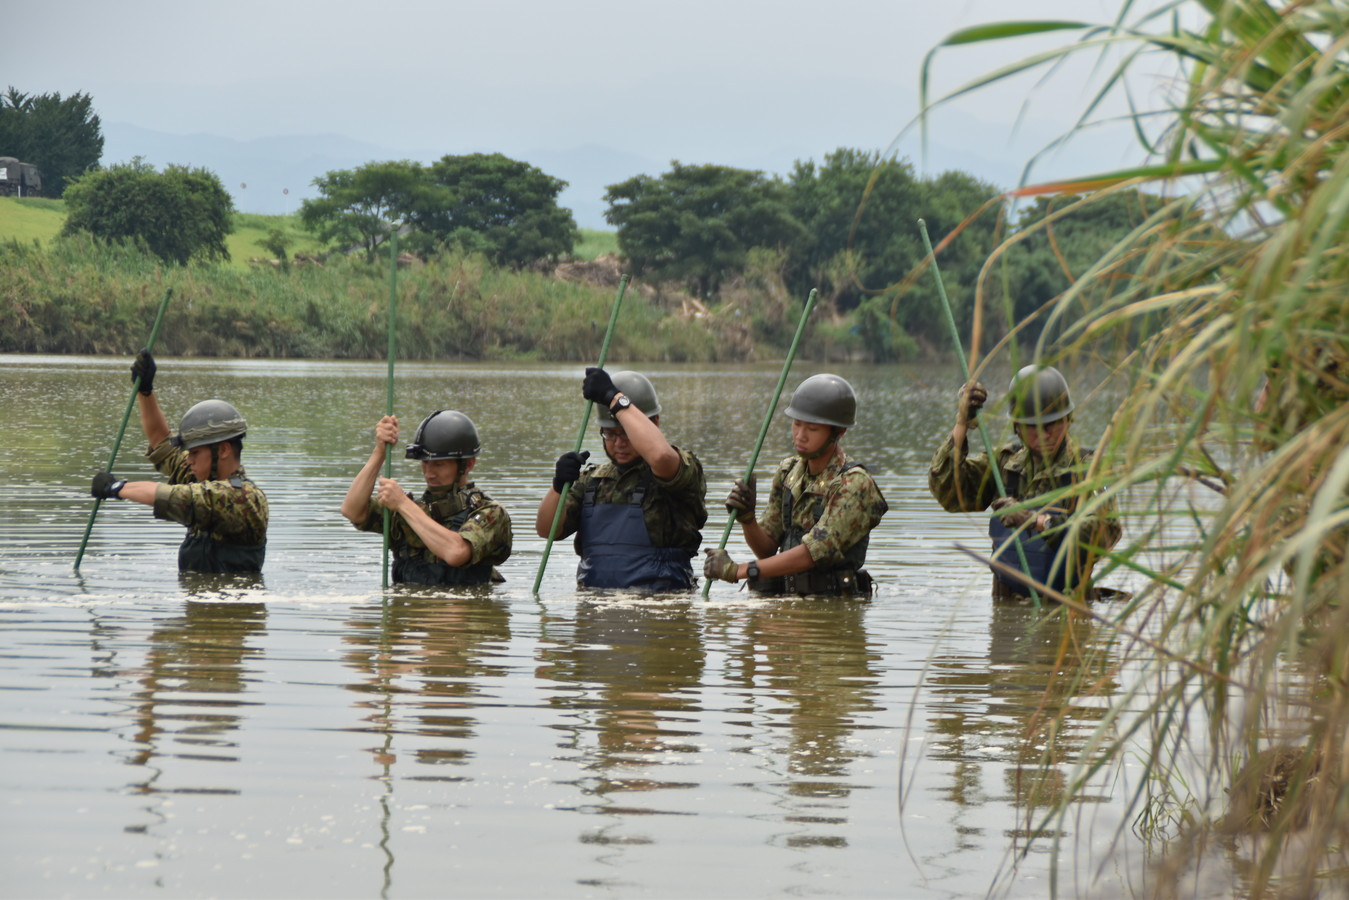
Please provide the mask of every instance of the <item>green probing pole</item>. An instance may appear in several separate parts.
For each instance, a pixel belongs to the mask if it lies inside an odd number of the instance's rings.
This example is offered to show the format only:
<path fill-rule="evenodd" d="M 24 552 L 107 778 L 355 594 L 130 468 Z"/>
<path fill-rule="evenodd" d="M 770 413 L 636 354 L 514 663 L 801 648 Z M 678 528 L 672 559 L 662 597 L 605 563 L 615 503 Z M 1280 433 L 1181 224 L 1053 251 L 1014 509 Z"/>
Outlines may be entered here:
<path fill-rule="evenodd" d="M 390 290 L 387 314 L 387 367 L 386 390 L 386 416 L 393 415 L 394 384 L 396 309 L 398 255 L 397 248 L 398 226 L 396 222 L 392 227 L 390 242 L 391 252 Z M 383 533 L 382 588 L 389 588 L 389 555 L 391 520 L 391 513 L 387 506 L 383 508 Z M 386 454 L 384 464 L 384 478 L 392 478 L 392 446 L 386 448 Z"/>
<path fill-rule="evenodd" d="M 571 484 L 567 483 L 563 487 L 537 573 L 532 593 L 537 597 L 553 543 L 559 528 Z M 597 367 L 604 368 L 612 336 L 629 280 L 629 276 L 625 273 L 621 277 L 616 299 L 614 303 L 599 357 Z M 587 400 L 573 451 L 579 452 L 583 444 L 594 401 Z"/>
<path fill-rule="evenodd" d="M 105 471 L 109 472 L 113 471 L 122 440 L 140 387 L 140 379 L 137 375 Z M 74 564 L 74 570 L 78 572 L 98 512 L 102 502 L 102 498 L 96 498 L 88 520 L 84 534 L 80 544 Z M 146 347 L 152 353 L 166 309 L 172 295 L 172 288 L 168 288 L 165 293 L 157 312 Z"/>
<path fill-rule="evenodd" d="M 769 429 L 783 388 L 796 354 L 809 315 L 814 305 L 817 295 L 817 289 L 812 289 L 807 299 L 772 398 L 767 408 L 753 453 L 745 470 L 744 479 L 748 480 L 753 474 L 762 447 Z M 725 549 L 735 523 L 735 517 L 728 512 L 728 518 L 717 549 Z M 704 578 L 703 598 L 707 599 L 710 593 L 711 579 Z"/>
<path fill-rule="evenodd" d="M 970 369 L 961 343 L 951 307 L 940 273 L 924 220 L 919 218 L 918 223 L 927 255 L 931 260 L 932 268 L 947 321 L 965 381 L 970 381 Z M 991 439 L 985 427 L 976 426 L 982 437 L 990 468 L 999 496 L 1006 496 L 1006 490 L 998 467 Z M 1022 571 L 1029 578 L 1030 569 L 1024 550 L 1019 540 L 1014 542 Z M 1037 609 L 1041 606 L 1038 592 L 1028 583 L 1032 599 Z"/>

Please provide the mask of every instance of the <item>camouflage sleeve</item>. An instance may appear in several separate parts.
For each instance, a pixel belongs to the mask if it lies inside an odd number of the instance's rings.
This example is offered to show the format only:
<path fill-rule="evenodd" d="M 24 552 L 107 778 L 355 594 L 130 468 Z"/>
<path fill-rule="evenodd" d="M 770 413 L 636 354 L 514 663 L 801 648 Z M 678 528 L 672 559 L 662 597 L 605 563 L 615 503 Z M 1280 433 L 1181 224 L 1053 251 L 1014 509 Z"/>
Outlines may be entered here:
<path fill-rule="evenodd" d="M 654 478 L 662 493 L 671 503 L 702 510 L 705 522 L 705 507 L 706 485 L 703 469 L 699 460 L 690 451 L 678 450 L 682 462 L 674 477 L 668 480 Z"/>
<path fill-rule="evenodd" d="M 187 452 L 176 446 L 166 439 L 148 450 L 145 456 L 155 468 L 168 479 L 169 484 L 185 484 L 195 482 L 195 478 L 187 461 Z"/>
<path fill-rule="evenodd" d="M 785 483 L 786 476 L 795 460 L 794 456 L 790 457 L 780 464 L 772 480 L 763 512 L 757 522 L 779 547 L 786 528 L 782 515 L 783 491 L 788 489 Z"/>
<path fill-rule="evenodd" d="M 802 540 L 816 564 L 836 564 L 843 561 L 844 553 L 872 530 L 888 510 L 888 506 L 870 474 L 859 468 L 844 473 L 838 485 L 831 489 L 820 517 Z"/>
<path fill-rule="evenodd" d="M 263 493 L 247 481 L 241 490 L 221 480 L 183 484 L 158 484 L 153 508 L 155 517 L 177 522 L 196 532 L 209 533 L 239 543 L 253 544 L 265 542 L 269 514 L 268 505 Z"/>
<path fill-rule="evenodd" d="M 359 531 L 364 532 L 378 532 L 382 534 L 383 530 L 384 506 L 376 495 L 372 495 L 369 501 L 369 506 L 365 518 L 360 522 L 351 524 Z"/>
<path fill-rule="evenodd" d="M 469 564 L 476 564 L 486 559 L 491 565 L 499 565 L 510 557 L 513 537 L 510 516 L 503 506 L 491 500 L 478 507 L 467 519 L 459 530 L 459 534 L 472 548 Z"/>
<path fill-rule="evenodd" d="M 997 496 L 996 483 L 993 478 L 987 455 L 982 453 L 968 454 L 968 442 L 962 452 L 959 469 L 955 468 L 955 448 L 953 440 L 948 436 L 935 453 L 929 467 L 929 488 L 932 494 L 946 512 L 972 512 L 986 509 Z"/>

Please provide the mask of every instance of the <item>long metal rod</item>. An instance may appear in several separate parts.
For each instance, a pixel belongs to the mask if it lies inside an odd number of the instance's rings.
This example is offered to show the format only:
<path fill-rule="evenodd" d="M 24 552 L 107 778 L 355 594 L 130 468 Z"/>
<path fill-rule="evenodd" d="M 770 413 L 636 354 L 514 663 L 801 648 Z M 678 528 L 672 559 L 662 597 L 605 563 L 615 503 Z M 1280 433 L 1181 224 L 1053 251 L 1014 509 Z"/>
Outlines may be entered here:
<path fill-rule="evenodd" d="M 385 416 L 393 416 L 394 392 L 394 370 L 396 354 L 396 310 L 398 255 L 397 247 L 398 223 L 393 223 L 390 243 L 391 251 L 390 288 L 387 312 L 387 367 Z M 391 513 L 386 505 L 383 510 L 382 588 L 389 588 L 389 558 L 391 523 Z M 392 446 L 385 447 L 384 478 L 392 478 Z"/>
<path fill-rule="evenodd" d="M 918 223 L 928 258 L 929 257 L 944 311 L 965 381 L 970 381 L 970 368 L 958 332 L 951 305 L 947 296 L 934 251 L 923 218 L 918 218 Z M 977 429 L 982 437 L 990 468 L 999 496 L 1006 496 L 1006 489 L 998 467 L 991 438 L 986 427 L 978 424 Z M 1020 540 L 1013 541 L 1023 573 L 1030 579 L 1030 567 Z M 1032 600 L 1038 609 L 1040 603 L 1039 594 L 1030 586 Z"/>
<path fill-rule="evenodd" d="M 112 473 L 116 460 L 140 386 L 140 375 L 134 379 L 133 387 L 105 471 Z M 74 570 L 78 572 L 98 512 L 101 506 L 102 498 L 96 498 L 89 517 L 83 537 L 80 544 L 74 564 Z M 169 302 L 173 291 L 170 287 L 166 291 L 157 312 L 145 350 L 152 352 Z"/>
<path fill-rule="evenodd" d="M 560 526 L 561 520 L 571 486 L 570 482 L 563 485 L 533 587 L 533 594 L 537 597 L 553 543 Z M 623 274 L 621 279 L 601 349 L 597 366 L 603 369 L 621 306 L 629 281 L 629 275 Z M 575 443 L 574 451 L 579 452 L 583 444 L 594 401 L 587 400 Z"/>
<path fill-rule="evenodd" d="M 745 470 L 744 479 L 747 480 L 752 476 L 767 433 L 770 427 L 787 377 L 791 368 L 809 316 L 817 297 L 817 289 L 811 289 L 799 320 L 797 328 L 774 392 L 766 411 L 754 450 Z M 728 518 L 718 546 L 720 550 L 725 548 L 735 523 L 735 517 L 728 512 Z M 703 598 L 707 599 L 710 593 L 711 579 L 704 579 L 703 590 Z"/>

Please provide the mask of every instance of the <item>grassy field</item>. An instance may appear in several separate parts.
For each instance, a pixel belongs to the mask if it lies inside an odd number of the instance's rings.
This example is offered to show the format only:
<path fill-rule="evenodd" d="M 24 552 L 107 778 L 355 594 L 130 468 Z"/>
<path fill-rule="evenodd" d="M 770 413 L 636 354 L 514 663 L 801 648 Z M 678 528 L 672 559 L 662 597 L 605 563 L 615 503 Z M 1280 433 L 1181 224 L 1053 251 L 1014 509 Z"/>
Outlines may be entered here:
<path fill-rule="evenodd" d="M 226 238 L 231 258 L 230 265 L 236 268 L 249 268 L 251 259 L 265 259 L 272 256 L 257 244 L 275 227 L 292 239 L 291 253 L 317 253 L 320 249 L 318 242 L 301 228 L 297 215 L 283 216 L 235 213 L 235 231 Z M 25 244 L 36 241 L 47 247 L 61 230 L 65 220 L 65 203 L 59 200 L 0 197 L 0 240 L 13 239 Z M 616 232 L 587 229 L 581 229 L 581 240 L 575 248 L 575 254 L 579 259 L 592 260 L 601 255 L 618 253 Z"/>

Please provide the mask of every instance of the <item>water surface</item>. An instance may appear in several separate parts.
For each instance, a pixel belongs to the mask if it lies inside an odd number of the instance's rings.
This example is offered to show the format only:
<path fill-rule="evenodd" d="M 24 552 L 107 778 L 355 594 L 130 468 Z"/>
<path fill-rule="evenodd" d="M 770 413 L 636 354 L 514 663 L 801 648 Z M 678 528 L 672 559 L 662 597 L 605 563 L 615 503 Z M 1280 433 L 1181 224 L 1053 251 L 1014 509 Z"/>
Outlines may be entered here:
<path fill-rule="evenodd" d="M 514 516 L 516 543 L 501 587 L 455 593 L 381 588 L 381 540 L 355 531 L 337 512 L 347 485 L 368 455 L 385 398 L 383 363 L 162 360 L 157 387 L 170 421 L 209 395 L 234 401 L 251 423 L 243 461 L 269 497 L 273 517 L 263 585 L 229 590 L 178 578 L 175 560 L 182 529 L 131 503 L 104 503 L 78 575 L 71 568 L 90 511 L 89 476 L 105 466 L 129 393 L 128 358 L 0 356 L 0 748 L 4 755 L 3 864 L 8 896 L 691 897 L 1047 895 L 1051 871 L 1071 895 L 1126 893 L 1129 840 L 1115 846 L 1124 788 L 1102 782 L 1062 842 L 1117 861 L 1105 871 L 1055 868 L 1051 841 L 1027 842 L 1042 804 L 1061 790 L 1114 685 L 1102 636 L 1086 621 L 1034 629 L 1034 609 L 989 602 L 986 575 L 953 544 L 984 545 L 982 519 L 942 513 L 926 491 L 926 462 L 948 428 L 958 375 L 950 367 L 830 367 L 857 388 L 862 411 L 843 444 L 874 473 L 892 508 L 872 537 L 868 566 L 879 586 L 873 602 L 762 600 L 718 582 L 709 598 L 577 592 L 571 542 L 555 543 L 538 597 L 531 590 L 545 548 L 531 526 L 556 456 L 576 440 L 582 366 L 481 363 L 400 365 L 394 399 L 406 435 L 432 409 L 457 407 L 476 421 L 485 448 L 474 476 Z M 712 515 L 703 542 L 715 547 L 726 519 L 718 503 L 750 457 L 779 369 L 773 364 L 735 367 L 643 366 L 661 395 L 665 433 L 704 461 Z M 134 413 L 115 472 L 130 479 L 152 477 Z M 777 416 L 758 464 L 762 480 L 790 449 L 787 421 Z M 399 457 L 394 476 L 416 491 L 420 470 Z M 1067 727 L 1045 734 L 1046 712 L 1068 709 Z M 798 362 L 787 389 L 820 367 Z M 733 533 L 731 555 L 749 557 Z M 593 425 L 585 446 L 601 453 Z"/>

